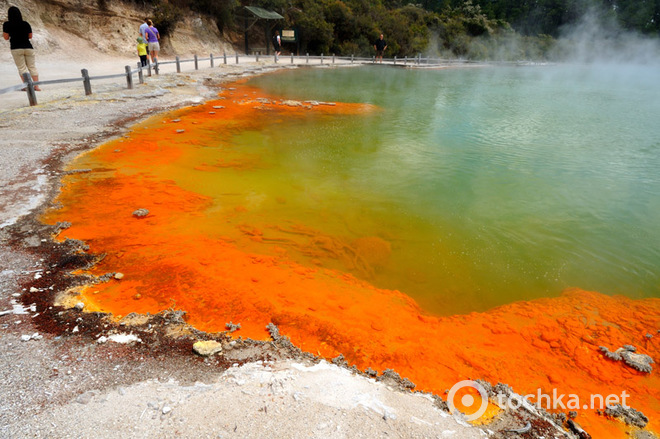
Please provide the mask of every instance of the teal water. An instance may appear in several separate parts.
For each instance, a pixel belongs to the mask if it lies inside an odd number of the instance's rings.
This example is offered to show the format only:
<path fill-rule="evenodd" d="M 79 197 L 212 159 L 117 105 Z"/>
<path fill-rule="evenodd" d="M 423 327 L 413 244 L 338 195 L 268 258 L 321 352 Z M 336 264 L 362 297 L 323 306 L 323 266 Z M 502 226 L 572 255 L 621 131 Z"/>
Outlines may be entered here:
<path fill-rule="evenodd" d="M 270 155 L 272 181 L 286 181 L 303 188 L 296 215 L 304 217 L 306 224 L 348 241 L 364 236 L 378 236 L 392 245 L 388 263 L 378 265 L 370 281 L 380 287 L 400 290 L 414 297 L 426 310 L 441 314 L 484 310 L 507 302 L 559 295 L 564 288 L 573 287 L 633 297 L 660 297 L 660 85 L 655 67 L 603 66 L 498 67 L 436 70 L 411 70 L 383 67 L 295 70 L 251 79 L 250 84 L 291 99 L 371 103 L 383 109 L 375 114 L 279 122 L 258 133 L 244 133 L 232 141 L 248 150 L 256 146 Z"/>

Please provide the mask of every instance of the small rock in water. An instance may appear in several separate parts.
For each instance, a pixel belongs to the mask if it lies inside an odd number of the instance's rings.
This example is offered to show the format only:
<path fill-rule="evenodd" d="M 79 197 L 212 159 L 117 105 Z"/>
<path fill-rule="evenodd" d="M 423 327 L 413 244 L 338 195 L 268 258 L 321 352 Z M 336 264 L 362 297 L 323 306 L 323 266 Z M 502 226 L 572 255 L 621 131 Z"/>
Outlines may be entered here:
<path fill-rule="evenodd" d="M 221 343 L 211 340 L 206 341 L 197 341 L 193 346 L 193 351 L 199 355 L 204 356 L 210 356 L 222 351 L 222 347 Z"/>
<path fill-rule="evenodd" d="M 214 109 L 223 109 L 226 107 L 222 106 L 213 106 Z"/>
<path fill-rule="evenodd" d="M 183 129 L 180 129 L 176 130 L 176 133 L 181 134 L 179 133 L 183 133 L 186 131 Z"/>
<path fill-rule="evenodd" d="M 631 367 L 641 372 L 649 373 L 653 370 L 651 364 L 654 363 L 653 359 L 649 356 L 645 354 L 639 354 L 635 353 L 636 349 L 633 345 L 625 345 L 612 353 L 607 347 L 601 346 L 600 347 L 601 352 L 608 358 L 615 361 L 622 361 Z"/>
<path fill-rule="evenodd" d="M 233 324 L 230 320 L 230 322 L 225 324 L 226 329 L 230 331 L 231 332 L 241 329 L 241 325 L 240 323 L 236 324 Z"/>
<path fill-rule="evenodd" d="M 83 302 L 79 302 L 75 304 L 75 309 L 81 311 L 84 309 L 85 305 Z"/>
<path fill-rule="evenodd" d="M 124 274 L 120 272 L 118 272 L 114 274 L 114 278 L 118 280 L 120 280 L 124 278 Z"/>
<path fill-rule="evenodd" d="M 147 216 L 149 213 L 149 211 L 148 210 L 143 208 L 139 208 L 132 213 L 132 215 L 138 218 L 142 218 Z"/>

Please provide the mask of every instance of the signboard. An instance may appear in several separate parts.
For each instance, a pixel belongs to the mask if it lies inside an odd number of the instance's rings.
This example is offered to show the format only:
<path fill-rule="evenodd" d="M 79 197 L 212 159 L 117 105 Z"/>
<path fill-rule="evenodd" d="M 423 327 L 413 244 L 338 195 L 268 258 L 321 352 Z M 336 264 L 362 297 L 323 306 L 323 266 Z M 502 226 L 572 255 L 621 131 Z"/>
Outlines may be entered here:
<path fill-rule="evenodd" d="M 296 42 L 297 40 L 297 33 L 295 29 L 285 29 L 281 31 L 281 38 L 282 42 Z"/>

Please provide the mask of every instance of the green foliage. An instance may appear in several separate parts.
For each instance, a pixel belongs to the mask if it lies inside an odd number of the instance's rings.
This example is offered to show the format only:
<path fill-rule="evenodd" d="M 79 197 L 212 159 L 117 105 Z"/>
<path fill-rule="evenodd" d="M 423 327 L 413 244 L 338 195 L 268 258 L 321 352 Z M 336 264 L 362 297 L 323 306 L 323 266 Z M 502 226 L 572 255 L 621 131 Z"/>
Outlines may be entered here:
<path fill-rule="evenodd" d="M 180 18 L 183 14 L 183 7 L 179 7 L 172 3 L 168 2 L 165 0 L 157 0 L 154 2 L 153 19 L 154 25 L 158 30 L 161 38 L 172 34 L 173 33 Z"/>

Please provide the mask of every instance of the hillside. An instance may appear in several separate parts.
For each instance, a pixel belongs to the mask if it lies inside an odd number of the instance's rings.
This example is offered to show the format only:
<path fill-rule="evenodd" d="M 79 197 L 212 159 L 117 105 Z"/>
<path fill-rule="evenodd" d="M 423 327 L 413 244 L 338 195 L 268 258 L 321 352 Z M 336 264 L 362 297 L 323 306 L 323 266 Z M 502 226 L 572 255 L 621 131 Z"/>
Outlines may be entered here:
<path fill-rule="evenodd" d="M 105 11 L 98 8 L 96 0 L 0 0 L 0 18 L 5 22 L 7 9 L 11 6 L 19 7 L 25 20 L 31 24 L 34 33 L 33 42 L 40 55 L 61 55 L 81 60 L 94 56 L 95 51 L 103 56 L 134 56 L 138 29 L 145 16 L 150 16 L 152 11 L 136 7 L 136 5 L 120 2 L 111 2 Z M 178 55 L 187 56 L 194 54 L 220 54 L 224 51 L 230 52 L 234 50 L 227 37 L 220 34 L 215 23 L 203 16 L 191 12 L 179 22 L 173 36 L 164 38 L 162 42 L 162 54 L 166 57 Z M 8 43 L 6 49 L 2 51 L 2 59 L 9 58 Z"/>

